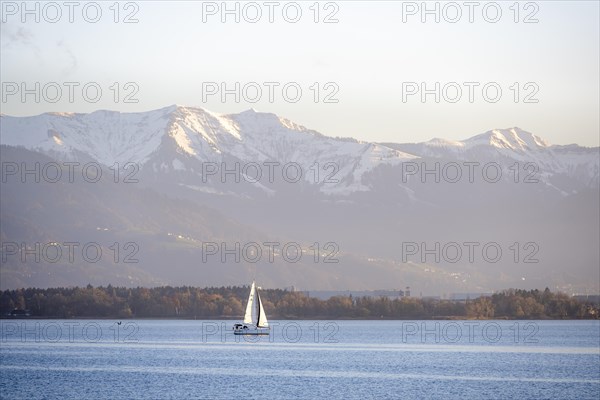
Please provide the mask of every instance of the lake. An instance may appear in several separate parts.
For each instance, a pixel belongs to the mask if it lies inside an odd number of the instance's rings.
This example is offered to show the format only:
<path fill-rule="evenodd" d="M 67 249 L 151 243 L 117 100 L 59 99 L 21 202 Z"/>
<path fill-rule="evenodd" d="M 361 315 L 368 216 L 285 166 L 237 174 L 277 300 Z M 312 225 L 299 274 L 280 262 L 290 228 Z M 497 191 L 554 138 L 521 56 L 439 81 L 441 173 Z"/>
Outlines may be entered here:
<path fill-rule="evenodd" d="M 125 399 L 149 398 L 156 399 L 232 399 L 236 398 L 305 399 L 427 398 L 598 399 L 600 394 L 600 321 L 271 321 L 271 336 L 254 337 L 234 336 L 231 330 L 234 321 L 154 320 L 0 320 L 0 398 L 5 399 L 83 399 L 92 398 Z"/>

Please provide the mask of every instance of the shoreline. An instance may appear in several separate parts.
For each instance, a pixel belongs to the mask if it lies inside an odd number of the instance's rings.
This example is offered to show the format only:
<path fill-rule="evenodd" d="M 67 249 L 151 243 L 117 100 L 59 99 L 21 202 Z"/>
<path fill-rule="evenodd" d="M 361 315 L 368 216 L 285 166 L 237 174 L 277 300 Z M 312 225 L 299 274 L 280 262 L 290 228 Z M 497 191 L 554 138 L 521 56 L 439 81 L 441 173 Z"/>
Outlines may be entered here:
<path fill-rule="evenodd" d="M 273 321 L 589 321 L 600 320 L 599 318 L 551 318 L 547 317 L 543 318 L 517 318 L 505 317 L 485 318 L 451 317 L 435 316 L 437 317 L 425 318 L 363 318 L 341 317 L 334 318 L 330 317 L 282 317 L 276 318 L 272 317 L 268 318 Z M 161 320 L 170 321 L 238 321 L 243 319 L 243 316 L 235 317 L 228 316 L 210 317 L 142 317 L 137 318 L 133 317 L 124 318 L 114 317 L 93 317 L 87 316 L 83 317 L 41 317 L 37 316 L 23 317 L 11 317 L 1 316 L 0 321 L 9 321 L 16 320 L 20 321 L 33 320 L 39 321 L 42 320 L 104 320 L 108 321 L 112 320 L 125 321 Z"/>

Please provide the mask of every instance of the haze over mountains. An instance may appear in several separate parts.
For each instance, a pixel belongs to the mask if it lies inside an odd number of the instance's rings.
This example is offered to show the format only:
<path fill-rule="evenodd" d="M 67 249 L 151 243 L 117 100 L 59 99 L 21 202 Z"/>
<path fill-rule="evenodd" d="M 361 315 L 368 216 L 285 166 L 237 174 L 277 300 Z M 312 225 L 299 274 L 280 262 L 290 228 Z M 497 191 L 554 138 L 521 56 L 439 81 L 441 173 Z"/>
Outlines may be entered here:
<path fill-rule="evenodd" d="M 142 113 L 99 111 L 89 114 L 50 113 L 31 117 L 1 116 L 2 191 L 0 237 L 2 241 L 1 287 L 92 285 L 218 285 L 245 284 L 256 275 L 263 286 L 329 290 L 400 288 L 411 286 L 413 293 L 487 292 L 508 287 L 548 287 L 575 293 L 599 291 L 599 148 L 550 145 L 540 137 L 517 128 L 492 130 L 461 141 L 435 139 L 422 143 L 367 143 L 348 138 L 331 138 L 272 114 L 251 110 L 226 116 L 193 107 L 172 106 Z M 255 264 L 242 257 L 239 261 L 206 244 L 213 242 L 231 249 L 251 243 L 259 243 L 263 255 Z M 56 243 L 65 252 L 65 242 L 80 242 L 71 262 L 65 254 L 56 263 L 47 253 L 35 260 L 35 243 Z M 79 250 L 87 243 L 98 243 L 103 257 L 89 263 Z M 298 243 L 304 252 L 298 257 L 280 254 L 285 243 Z M 26 244 L 32 253 L 15 250 L 9 243 Z M 267 253 L 271 242 L 279 242 L 271 261 Z M 62 169 L 61 179 L 54 179 L 57 165 Z M 406 137 L 399 120 L 398 139 Z"/>

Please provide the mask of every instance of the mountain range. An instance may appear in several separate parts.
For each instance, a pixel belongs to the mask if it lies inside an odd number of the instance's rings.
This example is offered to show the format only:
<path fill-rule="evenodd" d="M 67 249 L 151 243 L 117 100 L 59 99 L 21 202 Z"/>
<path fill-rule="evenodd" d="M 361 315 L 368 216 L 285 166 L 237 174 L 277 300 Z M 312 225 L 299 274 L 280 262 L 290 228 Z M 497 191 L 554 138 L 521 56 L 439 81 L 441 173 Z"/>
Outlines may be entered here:
<path fill-rule="evenodd" d="M 332 138 L 278 116 L 253 110 L 223 116 L 200 108 L 173 106 L 137 114 L 101 110 L 88 114 L 50 113 L 29 117 L 0 116 L 2 173 L 0 237 L 2 241 L 1 288 L 112 284 L 130 286 L 243 284 L 256 277 L 264 286 L 327 290 L 399 288 L 411 286 L 413 293 L 487 292 L 508 287 L 548 287 L 575 293 L 599 291 L 599 148 L 551 145 L 542 138 L 519 128 L 495 129 L 457 142 L 438 138 L 422 143 L 376 143 L 346 138 Z M 64 257 L 53 263 L 46 254 L 35 261 L 35 245 L 70 242 L 98 243 L 104 256 L 92 263 L 77 251 L 72 262 Z M 235 249 L 235 242 L 250 252 L 256 242 L 264 255 L 255 263 L 226 254 L 223 262 L 221 249 Z M 286 242 L 292 250 L 303 249 L 299 262 L 281 254 Z M 14 243 L 31 247 L 32 255 L 15 254 Z M 263 244 L 280 242 L 278 250 Z M 274 259 L 268 260 L 267 251 L 273 249 Z M 398 138 L 406 136 L 399 125 Z"/>

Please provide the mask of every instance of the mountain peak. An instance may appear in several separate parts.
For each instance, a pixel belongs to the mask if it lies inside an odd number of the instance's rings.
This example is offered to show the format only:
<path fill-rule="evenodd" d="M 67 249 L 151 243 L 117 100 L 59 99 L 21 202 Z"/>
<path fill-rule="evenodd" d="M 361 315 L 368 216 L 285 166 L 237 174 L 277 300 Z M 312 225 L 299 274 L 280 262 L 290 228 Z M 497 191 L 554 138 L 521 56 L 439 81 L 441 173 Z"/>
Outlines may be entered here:
<path fill-rule="evenodd" d="M 505 129 L 496 129 L 471 137 L 463 142 L 472 146 L 481 145 L 487 145 L 501 149 L 507 149 L 519 151 L 525 151 L 529 150 L 534 151 L 543 149 L 549 147 L 549 145 L 544 139 L 529 132 L 523 130 L 517 127 Z"/>
<path fill-rule="evenodd" d="M 434 138 L 430 140 L 425 143 L 429 146 L 436 147 L 464 147 L 464 143 L 459 141 L 455 141 L 442 138 Z"/>
<path fill-rule="evenodd" d="M 240 114 L 257 114 L 260 112 L 254 108 L 250 108 L 246 110 L 241 112 Z"/>

